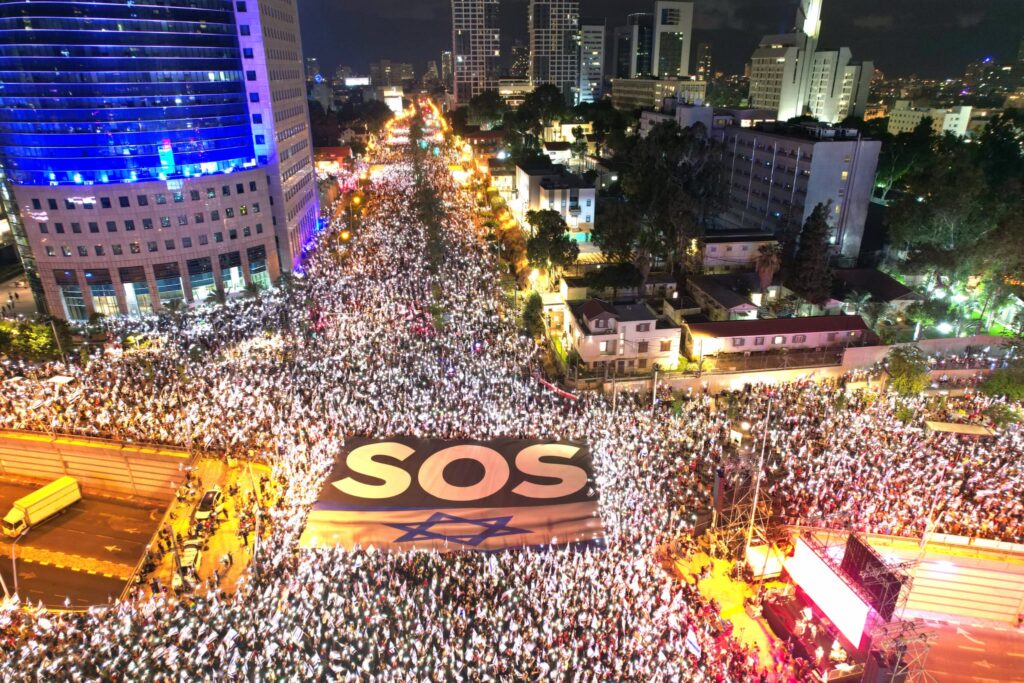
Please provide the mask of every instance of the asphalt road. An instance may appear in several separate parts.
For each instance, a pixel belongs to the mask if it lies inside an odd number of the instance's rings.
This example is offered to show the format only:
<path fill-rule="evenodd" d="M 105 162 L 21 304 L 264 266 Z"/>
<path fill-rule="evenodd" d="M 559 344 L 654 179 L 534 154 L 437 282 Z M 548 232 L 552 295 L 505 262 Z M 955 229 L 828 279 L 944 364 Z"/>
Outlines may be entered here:
<path fill-rule="evenodd" d="M 1024 630 L 1009 627 L 943 624 L 939 625 L 929 621 L 928 626 L 936 631 L 938 637 L 928 653 L 925 668 L 940 683 L 1003 683 L 1024 681 Z"/>
<path fill-rule="evenodd" d="M 160 521 L 164 511 L 148 502 L 141 505 L 86 496 L 63 513 L 32 529 L 18 542 L 19 546 L 71 554 L 77 556 L 133 566 L 138 562 Z M 118 596 L 124 586 L 124 580 L 105 577 L 101 573 L 89 574 L 88 570 L 96 568 L 88 565 L 63 569 L 24 560 L 19 562 L 19 585 L 23 598 L 26 594 L 36 601 L 41 598 L 47 606 L 62 607 L 69 593 L 73 603 L 89 605 L 106 601 L 108 595 Z M 14 501 L 39 487 L 0 481 L 0 515 L 5 515 Z M 0 567 L 4 567 L 4 580 L 10 579 L 10 539 L 3 537 L 0 543 Z M 29 577 L 23 573 L 22 565 L 35 576 Z M 13 580 L 7 587 L 13 592 Z"/>
<path fill-rule="evenodd" d="M 23 604 L 29 603 L 36 605 L 41 601 L 45 606 L 53 608 L 86 608 L 93 605 L 105 604 L 118 598 L 125 587 L 125 581 L 119 578 L 108 578 L 101 575 L 92 575 L 85 572 L 34 563 L 22 560 L 17 562 L 18 578 L 18 592 Z M 9 591 L 14 593 L 14 584 L 9 553 L 0 560 L 0 574 Z"/>

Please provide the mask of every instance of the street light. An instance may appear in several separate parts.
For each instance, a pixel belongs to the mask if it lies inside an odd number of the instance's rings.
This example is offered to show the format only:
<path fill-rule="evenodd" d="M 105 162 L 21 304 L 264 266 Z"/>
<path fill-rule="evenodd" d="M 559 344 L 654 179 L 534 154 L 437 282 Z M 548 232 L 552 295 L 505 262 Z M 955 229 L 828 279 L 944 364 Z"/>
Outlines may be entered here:
<path fill-rule="evenodd" d="M 19 592 L 15 553 L 16 545 L 24 536 L 27 532 L 27 530 L 19 535 L 11 544 L 11 552 L 12 570 L 14 586 L 14 592 L 16 596 Z"/>

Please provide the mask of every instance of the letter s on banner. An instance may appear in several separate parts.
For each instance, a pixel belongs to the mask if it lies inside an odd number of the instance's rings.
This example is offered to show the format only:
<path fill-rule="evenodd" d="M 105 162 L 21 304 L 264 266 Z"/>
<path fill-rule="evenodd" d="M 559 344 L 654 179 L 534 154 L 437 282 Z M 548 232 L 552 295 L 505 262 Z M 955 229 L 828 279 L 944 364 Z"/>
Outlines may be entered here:
<path fill-rule="evenodd" d="M 570 459 L 579 451 L 578 447 L 565 444 L 536 444 L 525 448 L 517 454 L 515 463 L 518 470 L 524 474 L 561 480 L 558 484 L 537 484 L 530 482 L 522 482 L 513 489 L 513 493 L 529 498 L 538 499 L 548 499 L 559 498 L 573 494 L 582 489 L 587 483 L 587 472 L 576 465 L 542 462 L 541 457 L 552 457 Z"/>
<path fill-rule="evenodd" d="M 389 498 L 399 495 L 408 489 L 412 481 L 410 474 L 403 469 L 375 460 L 376 456 L 387 456 L 404 462 L 415 450 L 398 442 L 382 442 L 365 445 L 349 451 L 346 461 L 347 466 L 356 473 L 382 480 L 384 484 L 365 484 L 349 477 L 331 483 L 344 494 L 365 499 L 380 499 Z"/>

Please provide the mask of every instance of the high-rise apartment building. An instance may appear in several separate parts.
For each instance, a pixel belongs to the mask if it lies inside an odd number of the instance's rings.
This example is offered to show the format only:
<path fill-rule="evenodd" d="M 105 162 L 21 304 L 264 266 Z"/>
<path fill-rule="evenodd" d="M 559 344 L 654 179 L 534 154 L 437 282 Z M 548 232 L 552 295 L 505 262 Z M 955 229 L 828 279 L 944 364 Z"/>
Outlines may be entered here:
<path fill-rule="evenodd" d="M 848 47 L 829 51 L 817 51 L 821 23 L 820 19 L 823 0 L 801 0 L 793 33 L 764 36 L 751 59 L 750 92 L 751 107 L 776 110 L 778 119 L 783 121 L 809 113 L 824 122 L 837 123 L 849 115 L 863 116 L 873 73 L 873 63 L 854 64 Z"/>
<path fill-rule="evenodd" d="M 454 78 L 453 55 L 452 51 L 442 51 L 440 65 L 440 74 L 441 82 L 446 91 L 450 93 L 453 92 L 454 84 Z"/>
<path fill-rule="evenodd" d="M 614 67 L 612 75 L 616 78 L 631 78 L 646 77 L 652 75 L 652 61 L 654 34 L 654 15 L 647 13 L 634 13 L 627 16 L 627 26 L 616 28 L 614 32 Z"/>
<path fill-rule="evenodd" d="M 696 56 L 696 61 L 697 65 L 696 72 L 698 79 L 707 81 L 713 77 L 713 67 L 711 46 L 707 43 L 701 43 L 697 45 Z"/>
<path fill-rule="evenodd" d="M 318 59 L 317 57 L 306 57 L 304 61 L 305 65 L 305 77 L 307 82 L 312 82 L 317 76 L 321 74 L 321 70 Z"/>
<path fill-rule="evenodd" d="M 554 85 L 560 89 L 568 102 L 574 102 L 579 88 L 579 0 L 531 0 L 529 7 L 529 34 L 531 58 L 530 81 L 535 87 L 544 84 Z"/>
<path fill-rule="evenodd" d="M 606 33 L 605 19 L 596 20 L 586 19 L 581 21 L 580 32 L 580 76 L 578 98 L 578 102 L 593 102 L 601 99 L 604 77 L 604 64 Z"/>
<path fill-rule="evenodd" d="M 935 134 L 940 136 L 949 133 L 961 138 L 966 135 L 973 108 L 969 106 L 957 106 L 946 109 L 936 108 L 915 108 L 912 102 L 907 100 L 898 100 L 890 111 L 888 119 L 887 132 L 893 135 L 913 132 L 924 119 L 929 119 Z"/>
<path fill-rule="evenodd" d="M 370 64 L 370 76 L 372 84 L 377 87 L 400 86 L 415 80 L 415 72 L 412 64 L 408 63 L 393 62 L 389 60 L 381 60 Z"/>
<path fill-rule="evenodd" d="M 499 0 L 452 0 L 453 32 L 453 95 L 458 105 L 465 105 L 474 96 L 485 90 L 497 90 L 497 77 L 500 60 Z"/>
<path fill-rule="evenodd" d="M 839 123 L 849 116 L 863 117 L 866 107 L 872 77 L 874 70 L 872 61 L 859 64 L 853 63 L 850 49 L 844 47 L 837 50 L 815 52 L 812 59 L 807 108 L 820 122 Z"/>
<path fill-rule="evenodd" d="M 510 61 L 509 78 L 517 80 L 526 80 L 529 78 L 530 66 L 530 51 L 529 47 L 520 41 L 515 41 L 510 49 Z"/>
<path fill-rule="evenodd" d="M 46 3 L 16 1 L 0 4 L 0 16 L 12 25 L 4 36 L 0 71 L 0 199 L 7 210 L 25 272 L 41 311 L 81 321 L 93 314 L 149 314 L 175 301 L 199 302 L 218 290 L 231 293 L 251 284 L 266 286 L 281 272 L 299 266 L 302 248 L 316 232 L 318 213 L 300 35 L 295 0 L 165 0 L 158 6 L 52 0 Z"/>
<path fill-rule="evenodd" d="M 693 3 L 676 0 L 657 0 L 655 4 L 652 63 L 652 75 L 663 78 L 681 78 L 689 75 L 689 59 L 693 20 Z"/>

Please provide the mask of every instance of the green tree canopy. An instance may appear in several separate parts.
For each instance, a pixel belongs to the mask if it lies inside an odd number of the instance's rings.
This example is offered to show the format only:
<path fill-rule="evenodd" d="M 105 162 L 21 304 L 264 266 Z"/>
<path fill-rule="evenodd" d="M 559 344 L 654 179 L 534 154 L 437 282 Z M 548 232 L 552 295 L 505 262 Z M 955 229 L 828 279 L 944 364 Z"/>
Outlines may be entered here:
<path fill-rule="evenodd" d="M 498 127 L 502 124 L 504 117 L 508 110 L 504 100 L 496 90 L 485 90 L 471 98 L 468 104 L 468 121 L 473 124 L 478 125 L 485 130 Z"/>
<path fill-rule="evenodd" d="M 917 395 L 927 387 L 929 382 L 929 367 L 924 353 L 917 345 L 902 345 L 891 348 L 886 359 L 889 376 L 889 387 L 897 393 L 903 396 L 912 396 Z"/>
<path fill-rule="evenodd" d="M 579 253 L 579 245 L 568 235 L 568 227 L 563 217 L 558 212 L 547 209 L 527 212 L 526 219 L 532 228 L 533 234 L 527 241 L 527 259 L 531 266 L 548 270 L 553 276 L 563 269 L 574 264 Z"/>
<path fill-rule="evenodd" d="M 787 274 L 787 286 L 799 295 L 814 304 L 821 304 L 830 296 L 832 279 L 829 263 L 830 255 L 830 240 L 831 228 L 828 223 L 831 202 L 824 204 L 818 204 L 807 219 L 800 234 L 799 242 L 794 259 Z"/>

